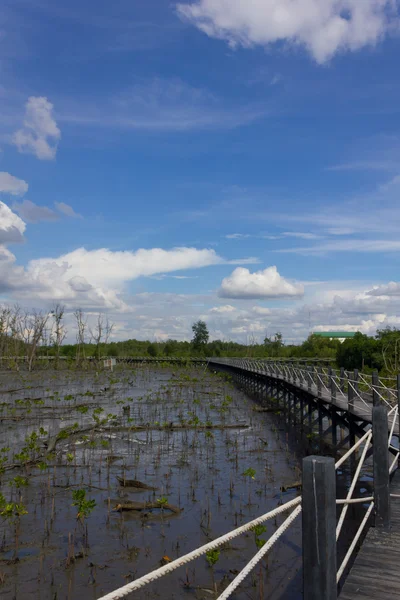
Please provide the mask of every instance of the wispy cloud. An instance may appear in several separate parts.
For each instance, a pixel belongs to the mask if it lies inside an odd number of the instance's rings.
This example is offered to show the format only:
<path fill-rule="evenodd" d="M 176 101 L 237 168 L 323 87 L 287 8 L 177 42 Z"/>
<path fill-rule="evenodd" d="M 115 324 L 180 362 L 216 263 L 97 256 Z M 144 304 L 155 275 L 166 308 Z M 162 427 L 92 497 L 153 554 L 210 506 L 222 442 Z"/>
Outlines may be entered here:
<path fill-rule="evenodd" d="M 63 202 L 54 202 L 55 206 L 58 211 L 62 213 L 66 216 L 72 218 L 84 218 L 79 213 L 75 212 L 75 210 L 69 205 Z"/>
<path fill-rule="evenodd" d="M 13 202 L 12 209 L 18 213 L 23 220 L 29 223 L 36 223 L 40 221 L 55 221 L 59 219 L 59 215 L 53 210 L 46 206 L 41 206 L 36 204 L 29 200 L 26 199 L 19 203 L 17 202 Z"/>
<path fill-rule="evenodd" d="M 275 250 L 275 252 L 284 253 L 290 253 L 306 255 L 316 255 L 334 252 L 351 252 L 374 253 L 383 253 L 400 252 L 400 240 L 373 240 L 349 239 L 347 240 L 334 240 L 325 243 L 307 247 L 302 247 L 288 248 Z"/>
<path fill-rule="evenodd" d="M 82 99 L 74 108 L 60 110 L 59 120 L 73 124 L 90 126 L 111 127 L 123 129 L 151 130 L 164 132 L 173 131 L 181 132 L 205 129 L 230 129 L 251 123 L 269 114 L 264 104 L 241 104 L 227 103 L 205 89 L 191 86 L 179 79 L 171 79 L 154 78 L 136 84 L 116 96 L 112 96 L 101 105 L 97 103 L 93 105 Z"/>

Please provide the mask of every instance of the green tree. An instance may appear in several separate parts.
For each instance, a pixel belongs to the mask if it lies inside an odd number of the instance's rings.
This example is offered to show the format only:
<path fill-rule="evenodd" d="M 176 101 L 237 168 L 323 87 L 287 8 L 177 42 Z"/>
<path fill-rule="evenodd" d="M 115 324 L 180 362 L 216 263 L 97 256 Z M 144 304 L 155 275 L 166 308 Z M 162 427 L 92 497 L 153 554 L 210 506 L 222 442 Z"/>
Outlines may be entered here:
<path fill-rule="evenodd" d="M 205 322 L 201 320 L 197 320 L 192 326 L 193 335 L 192 344 L 197 349 L 202 347 L 208 343 L 209 338 L 209 334 L 207 326 Z"/>
<path fill-rule="evenodd" d="M 156 357 L 158 354 L 158 348 L 156 344 L 154 343 L 150 343 L 147 348 L 147 352 L 150 357 Z"/>
<path fill-rule="evenodd" d="M 270 337 L 265 337 L 264 342 L 264 346 L 267 352 L 267 356 L 276 357 L 280 356 L 284 344 L 282 334 L 283 333 L 277 332 L 274 337 L 274 339 L 268 338 Z"/>

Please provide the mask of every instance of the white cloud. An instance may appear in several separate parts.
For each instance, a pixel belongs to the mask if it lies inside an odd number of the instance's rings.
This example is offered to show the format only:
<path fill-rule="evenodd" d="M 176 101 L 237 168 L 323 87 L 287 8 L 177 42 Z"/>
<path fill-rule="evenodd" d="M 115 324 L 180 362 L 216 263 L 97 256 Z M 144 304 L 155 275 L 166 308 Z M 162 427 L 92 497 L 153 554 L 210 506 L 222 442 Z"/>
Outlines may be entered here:
<path fill-rule="evenodd" d="M 324 254 L 330 252 L 359 252 L 363 253 L 378 252 L 378 253 L 385 252 L 400 252 L 400 240 L 387 240 L 349 239 L 347 240 L 336 240 L 308 247 L 300 247 L 275 250 L 275 252 L 286 253 L 292 253 L 306 255 Z"/>
<path fill-rule="evenodd" d="M 233 233 L 235 234 L 229 234 L 224 237 L 227 239 L 246 239 L 252 236 L 249 234 Z"/>
<path fill-rule="evenodd" d="M 82 218 L 82 214 L 81 216 L 80 214 L 75 212 L 73 208 L 69 205 L 63 202 L 55 202 L 55 205 L 56 209 L 68 217 L 75 218 Z"/>
<path fill-rule="evenodd" d="M 253 313 L 259 316 L 267 316 L 271 314 L 271 310 L 269 308 L 257 306 L 255 306 L 251 309 Z"/>
<path fill-rule="evenodd" d="M 400 283 L 396 282 L 389 282 L 387 285 L 375 286 L 370 290 L 365 293 L 371 296 L 400 296 Z"/>
<path fill-rule="evenodd" d="M 24 220 L 29 223 L 36 223 L 40 221 L 54 221 L 59 219 L 58 215 L 51 209 L 45 206 L 40 206 L 36 204 L 29 200 L 25 199 L 20 203 L 14 202 L 12 206 L 13 210 L 17 212 L 20 216 Z"/>
<path fill-rule="evenodd" d="M 304 289 L 301 284 L 291 283 L 282 277 L 278 272 L 276 266 L 271 266 L 262 271 L 252 273 L 247 269 L 239 267 L 233 271 L 231 275 L 223 280 L 218 293 L 220 297 L 228 298 L 245 299 L 295 297 L 303 295 Z"/>
<path fill-rule="evenodd" d="M 305 232 L 284 232 L 282 235 L 286 237 L 291 237 L 308 240 L 320 239 L 322 236 L 317 234 Z"/>
<path fill-rule="evenodd" d="M 7 205 L 0 201 L 0 244 L 17 243 L 22 242 L 24 238 L 23 236 L 26 228 L 26 226 L 22 219 L 11 210 Z"/>
<path fill-rule="evenodd" d="M 38 299 L 44 301 L 61 300 L 71 307 L 92 307 L 101 306 L 121 311 L 130 311 L 129 307 L 123 299 L 126 283 L 142 276 L 150 276 L 157 273 L 168 273 L 181 270 L 194 269 L 219 264 L 224 264 L 224 260 L 216 254 L 214 250 L 189 248 L 183 248 L 168 250 L 157 248 L 146 250 L 141 248 L 135 252 L 113 252 L 107 249 L 100 249 L 91 251 L 81 248 L 57 258 L 46 258 L 31 260 L 25 269 L 15 265 L 15 258 L 11 253 L 7 253 L 7 268 L 3 268 L 0 273 L 0 286 L 4 289 L 15 290 L 19 298 Z M 0 232 L 5 241 L 18 241 L 15 229 L 8 231 L 11 227 L 19 224 L 21 238 L 25 225 L 22 220 L 5 206 L 0 204 L 0 210 L 3 210 L 9 227 Z M 6 223 L 6 219 L 0 221 Z"/>
<path fill-rule="evenodd" d="M 20 152 L 34 154 L 39 160 L 50 160 L 54 159 L 56 155 L 58 142 L 61 136 L 61 133 L 53 116 L 53 105 L 44 97 L 37 97 L 31 96 L 27 101 L 23 128 L 20 129 L 14 133 L 12 140 Z"/>
<path fill-rule="evenodd" d="M 214 307 L 209 310 L 210 313 L 219 314 L 224 314 L 233 312 L 237 310 L 236 308 L 230 305 L 224 305 L 222 306 Z"/>
<path fill-rule="evenodd" d="M 0 193 L 7 193 L 15 196 L 19 196 L 25 194 L 28 190 L 28 184 L 23 180 L 17 178 L 6 172 L 0 172 Z"/>
<path fill-rule="evenodd" d="M 306 48 L 318 63 L 324 63 L 338 52 L 357 50 L 366 46 L 378 43 L 382 38 L 399 25 L 397 0 L 232 0 L 196 0 L 189 4 L 177 4 L 177 10 L 179 15 L 193 24 L 209 36 L 227 41 L 233 47 L 237 46 L 250 47 L 256 45 L 266 46 L 279 42 L 285 42 L 294 46 L 300 45 Z"/>
<path fill-rule="evenodd" d="M 65 277 L 71 278 L 77 276 L 83 277 L 93 285 L 98 286 L 122 286 L 124 282 L 134 280 L 141 276 L 148 276 L 160 273 L 167 273 L 187 269 L 197 268 L 224 263 L 223 259 L 216 254 L 214 250 L 189 248 L 184 247 L 165 250 L 160 248 L 146 249 L 140 249 L 134 252 L 128 251 L 122 251 L 114 252 L 105 248 L 89 251 L 84 248 L 79 248 L 72 252 L 55 259 L 45 258 L 34 260 L 29 263 L 29 270 L 34 277 L 56 267 L 65 271 Z"/>

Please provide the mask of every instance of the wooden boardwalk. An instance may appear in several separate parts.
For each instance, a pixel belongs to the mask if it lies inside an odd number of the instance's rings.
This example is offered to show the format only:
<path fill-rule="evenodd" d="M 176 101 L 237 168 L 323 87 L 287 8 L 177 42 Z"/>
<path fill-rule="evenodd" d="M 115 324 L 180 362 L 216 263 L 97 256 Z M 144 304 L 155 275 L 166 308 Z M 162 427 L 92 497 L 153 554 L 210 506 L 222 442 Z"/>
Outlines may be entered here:
<path fill-rule="evenodd" d="M 371 527 L 358 554 L 339 597 L 339 600 L 357 600 L 363 598 L 373 600 L 394 600 L 400 598 L 400 578 L 399 574 L 400 558 L 400 498 L 392 498 L 391 505 L 391 530 L 387 533 L 379 529 Z M 390 489 L 391 493 L 400 495 L 400 474 L 398 470 L 393 477 Z"/>

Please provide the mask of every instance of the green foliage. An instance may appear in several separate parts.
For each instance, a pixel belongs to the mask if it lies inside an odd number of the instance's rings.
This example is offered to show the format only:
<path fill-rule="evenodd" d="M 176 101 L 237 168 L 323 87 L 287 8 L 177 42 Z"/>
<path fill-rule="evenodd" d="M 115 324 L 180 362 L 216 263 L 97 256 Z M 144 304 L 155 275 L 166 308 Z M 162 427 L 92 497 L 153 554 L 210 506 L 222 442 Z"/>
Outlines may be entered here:
<path fill-rule="evenodd" d="M 86 490 L 83 489 L 73 490 L 72 494 L 73 502 L 72 506 L 76 506 L 78 508 L 77 519 L 83 520 L 86 516 L 87 518 L 96 506 L 96 503 L 94 499 L 90 499 L 90 500 L 86 498 Z"/>
<path fill-rule="evenodd" d="M 209 333 L 207 328 L 207 324 L 201 320 L 196 321 L 198 322 L 193 323 L 192 327 L 193 335 L 192 344 L 195 349 L 199 349 L 207 344 L 209 339 Z"/>
<path fill-rule="evenodd" d="M 218 562 L 220 555 L 220 551 L 219 549 L 215 549 L 213 550 L 209 550 L 206 554 L 206 559 L 210 567 L 212 567 Z"/>
<path fill-rule="evenodd" d="M 255 469 L 251 468 L 249 468 L 243 472 L 242 475 L 245 477 L 247 477 L 254 480 L 255 478 L 256 473 Z"/>
<path fill-rule="evenodd" d="M 0 492 L 0 515 L 5 519 L 11 523 L 13 523 L 17 520 L 22 516 L 28 514 L 25 506 L 21 503 L 7 502 L 4 496 Z"/>
<path fill-rule="evenodd" d="M 29 485 L 29 481 L 27 478 L 19 476 L 15 476 L 10 482 L 9 480 L 9 485 L 12 486 L 17 487 L 15 488 L 20 489 L 21 487 L 25 487 Z"/>
<path fill-rule="evenodd" d="M 168 498 L 164 496 L 161 497 L 157 499 L 157 504 L 161 505 L 159 506 L 161 507 L 165 507 L 168 503 Z"/>

